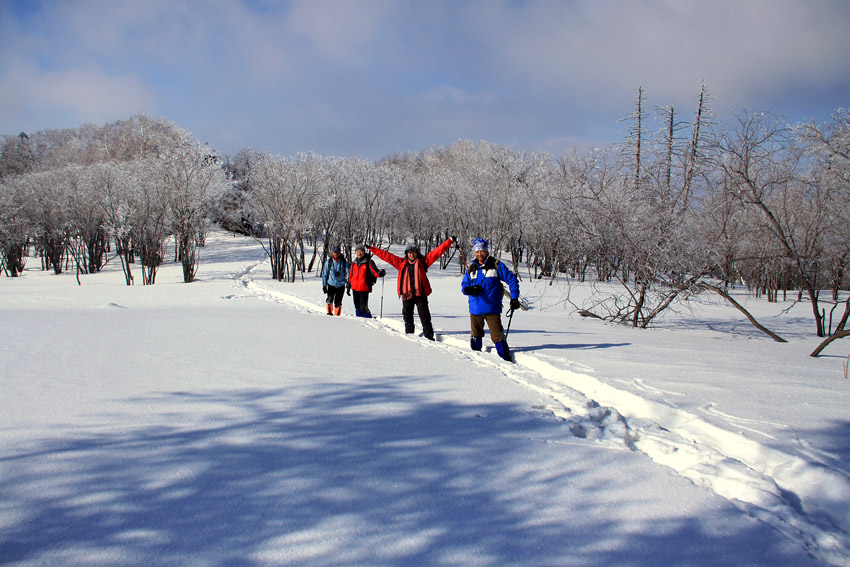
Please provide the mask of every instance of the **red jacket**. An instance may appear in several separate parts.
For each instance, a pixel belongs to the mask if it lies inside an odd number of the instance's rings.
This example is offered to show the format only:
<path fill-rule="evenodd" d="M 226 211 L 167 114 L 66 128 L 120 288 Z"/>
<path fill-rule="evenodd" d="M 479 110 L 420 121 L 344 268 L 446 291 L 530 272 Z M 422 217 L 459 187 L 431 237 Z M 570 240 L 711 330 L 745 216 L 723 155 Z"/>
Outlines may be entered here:
<path fill-rule="evenodd" d="M 372 286 L 368 285 L 366 281 L 367 273 L 371 270 L 376 280 L 381 277 L 379 271 L 369 255 L 363 257 L 362 261 L 355 258 L 351 261 L 349 269 L 349 283 L 351 290 L 361 292 L 372 292 Z"/>
<path fill-rule="evenodd" d="M 420 253 L 413 263 L 413 282 L 408 276 L 410 263 L 406 257 L 400 257 L 376 247 L 369 247 L 370 252 L 392 265 L 399 270 L 399 274 L 397 287 L 398 295 L 403 298 L 415 295 L 430 295 L 432 291 L 427 276 L 427 269 L 452 246 L 452 240 L 448 239 L 423 257 Z"/>

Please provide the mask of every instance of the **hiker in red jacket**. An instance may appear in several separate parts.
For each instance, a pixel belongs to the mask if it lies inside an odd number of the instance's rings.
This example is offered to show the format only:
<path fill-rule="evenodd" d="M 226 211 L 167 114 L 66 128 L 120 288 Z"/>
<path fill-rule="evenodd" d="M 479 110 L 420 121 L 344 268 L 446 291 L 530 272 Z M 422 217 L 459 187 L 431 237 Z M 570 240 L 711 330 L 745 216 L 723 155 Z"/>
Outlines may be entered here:
<path fill-rule="evenodd" d="M 422 255 L 418 247 L 414 245 L 406 246 L 404 258 L 375 247 L 369 247 L 369 251 L 383 260 L 389 263 L 399 270 L 397 290 L 399 296 L 402 300 L 402 313 L 405 326 L 405 333 L 410 334 L 415 333 L 413 310 L 415 306 L 419 314 L 424 336 L 430 340 L 434 340 L 434 334 L 428 302 L 428 297 L 432 292 L 427 275 L 427 269 L 441 256 L 448 250 L 455 241 L 455 237 L 451 237 L 426 255 Z"/>
<path fill-rule="evenodd" d="M 386 275 L 386 270 L 378 269 L 364 245 L 358 245 L 355 250 L 355 257 L 350 264 L 348 285 L 350 294 L 352 291 L 356 317 L 373 318 L 368 305 L 369 295 L 375 282 Z"/>

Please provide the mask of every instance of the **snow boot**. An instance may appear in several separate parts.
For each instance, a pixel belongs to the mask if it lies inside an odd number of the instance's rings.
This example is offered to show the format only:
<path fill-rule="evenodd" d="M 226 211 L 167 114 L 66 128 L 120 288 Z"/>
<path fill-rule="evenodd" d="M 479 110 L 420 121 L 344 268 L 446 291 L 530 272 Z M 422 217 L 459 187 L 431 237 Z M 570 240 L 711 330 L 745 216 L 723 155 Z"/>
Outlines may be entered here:
<path fill-rule="evenodd" d="M 327 315 L 333 315 L 332 309 L 332 305 L 331 303 L 327 303 L 326 305 Z"/>
<path fill-rule="evenodd" d="M 362 317 L 365 318 L 370 319 L 368 318 L 373 318 L 371 311 L 367 310 L 363 311 L 362 312 Z"/>
<path fill-rule="evenodd" d="M 341 306 L 337 306 L 335 307 L 334 308 L 334 315 L 336 316 L 340 316 L 341 314 Z"/>
<path fill-rule="evenodd" d="M 499 356 L 505 360 L 512 362 L 511 352 L 509 347 L 505 339 L 503 339 L 495 344 L 495 347 Z"/>
<path fill-rule="evenodd" d="M 357 309 L 355 309 L 355 316 L 358 317 L 365 317 L 365 316 L 361 310 Z"/>
<path fill-rule="evenodd" d="M 474 351 L 481 351 L 482 349 L 482 337 L 471 337 L 470 342 L 471 349 Z"/>

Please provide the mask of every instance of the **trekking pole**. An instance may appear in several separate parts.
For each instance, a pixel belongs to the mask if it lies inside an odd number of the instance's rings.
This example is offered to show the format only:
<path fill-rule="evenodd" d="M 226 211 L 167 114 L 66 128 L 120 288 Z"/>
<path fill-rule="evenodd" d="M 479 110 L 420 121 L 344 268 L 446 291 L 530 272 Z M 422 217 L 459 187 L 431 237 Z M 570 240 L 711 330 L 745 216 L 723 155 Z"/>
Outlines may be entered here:
<path fill-rule="evenodd" d="M 504 339 L 506 340 L 509 333 L 513 315 L 515 310 L 514 309 L 510 309 L 508 313 L 508 324 L 506 329 L 504 333 Z"/>
<path fill-rule="evenodd" d="M 382 291 L 380 309 L 380 313 L 379 317 L 382 318 L 383 307 L 384 293 L 384 283 L 385 277 L 381 277 L 382 285 Z"/>

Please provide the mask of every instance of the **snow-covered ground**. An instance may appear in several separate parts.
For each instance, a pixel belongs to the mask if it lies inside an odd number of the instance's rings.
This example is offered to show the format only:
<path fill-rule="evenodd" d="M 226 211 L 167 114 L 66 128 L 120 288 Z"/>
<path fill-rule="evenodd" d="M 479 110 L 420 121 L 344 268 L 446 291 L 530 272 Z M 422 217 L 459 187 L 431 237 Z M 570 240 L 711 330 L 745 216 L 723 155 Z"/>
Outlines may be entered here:
<path fill-rule="evenodd" d="M 117 260 L 104 273 L 76 278 L 40 272 L 34 259 L 21 279 L 0 278 L 0 565 L 110 565 L 639 566 L 850 565 L 850 386 L 843 369 L 850 343 L 835 342 L 818 360 L 807 356 L 817 343 L 807 305 L 771 304 L 738 296 L 765 325 L 791 341 L 777 344 L 751 327 L 737 311 L 717 301 L 694 303 L 688 313 L 670 314 L 656 330 L 636 330 L 572 316 L 564 298 L 579 302 L 588 289 L 575 284 L 522 281 L 521 287 L 533 310 L 515 314 L 509 333 L 517 364 L 500 361 L 485 337 L 486 353 L 468 349 L 468 316 L 457 267 L 429 270 L 437 342 L 403 334 L 392 267 L 383 293 L 383 319 L 356 319 L 347 296 L 342 317 L 325 316 L 319 280 L 312 276 L 293 284 L 272 281 L 259 243 L 218 232 L 203 250 L 198 282 L 182 285 L 179 265 L 164 265 L 154 286 L 125 287 Z M 376 316 L 382 308 L 380 282 L 370 302 Z"/>

